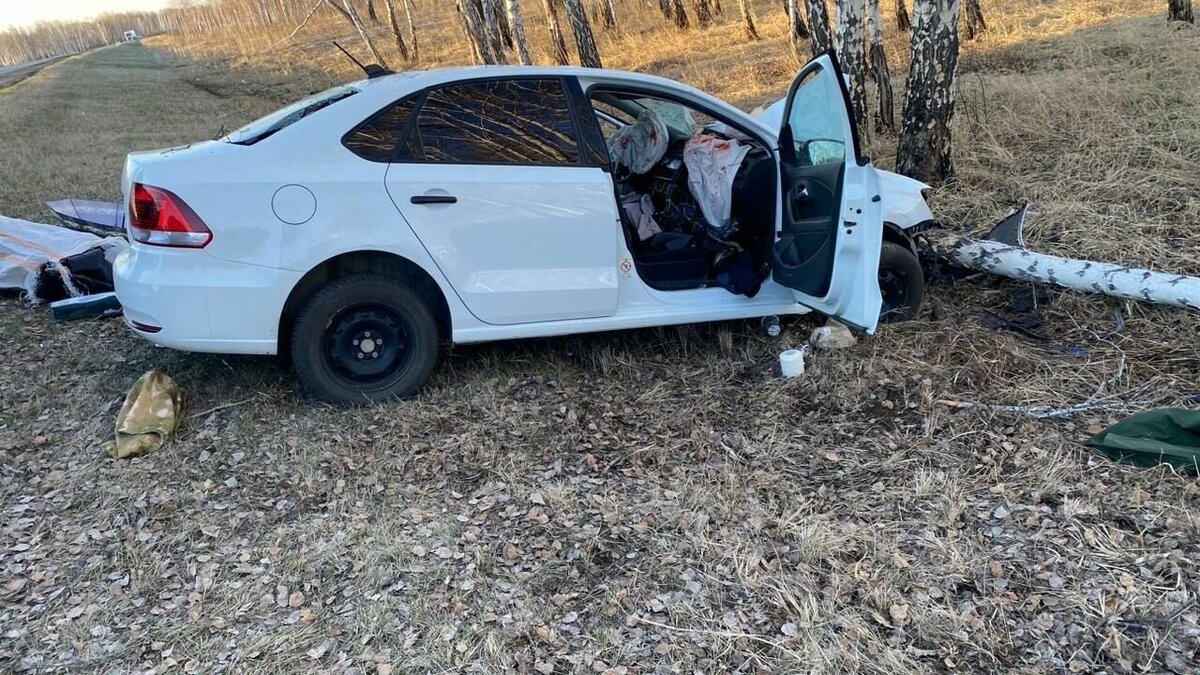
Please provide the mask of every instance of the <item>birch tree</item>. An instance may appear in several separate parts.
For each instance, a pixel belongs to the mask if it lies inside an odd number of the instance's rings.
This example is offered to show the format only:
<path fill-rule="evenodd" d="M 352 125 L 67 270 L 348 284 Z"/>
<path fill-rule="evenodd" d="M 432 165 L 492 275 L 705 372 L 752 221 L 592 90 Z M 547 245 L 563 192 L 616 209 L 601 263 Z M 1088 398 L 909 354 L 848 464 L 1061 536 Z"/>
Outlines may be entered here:
<path fill-rule="evenodd" d="M 618 26 L 616 8 L 613 0 L 600 0 L 600 4 L 601 12 L 604 23 L 606 29 L 617 30 Z"/>
<path fill-rule="evenodd" d="M 464 30 L 472 46 L 476 60 L 486 65 L 496 64 L 495 56 L 492 51 L 491 43 L 485 31 L 482 6 L 478 0 L 458 0 L 458 9 Z"/>
<path fill-rule="evenodd" d="M 338 7 L 333 0 L 325 0 L 327 5 L 337 10 L 346 18 L 350 21 L 356 31 L 367 46 L 373 57 L 375 63 L 385 68 L 387 67 L 385 60 L 372 39 L 366 30 L 354 6 L 352 0 L 343 0 L 344 7 Z"/>
<path fill-rule="evenodd" d="M 392 35 L 398 51 L 403 59 L 406 61 L 410 60 L 410 53 L 408 47 L 405 42 L 400 26 L 393 0 L 384 0 L 385 8 L 387 15 L 389 28 Z"/>
<path fill-rule="evenodd" d="M 414 61 L 419 59 L 419 47 L 414 18 L 415 11 L 413 5 L 412 0 L 404 0 L 404 4 L 409 38 L 409 45 L 411 49 L 412 57 Z"/>
<path fill-rule="evenodd" d="M 713 10 L 708 0 L 693 0 L 693 7 L 696 17 L 696 23 L 699 28 L 705 28 L 712 24 L 713 20 Z"/>
<path fill-rule="evenodd" d="M 911 24 L 908 11 L 904 0 L 896 0 L 896 8 L 895 12 L 898 30 L 901 32 L 909 32 L 911 29 Z"/>
<path fill-rule="evenodd" d="M 914 7 L 914 22 L 911 41 L 911 64 L 907 82 L 902 127 L 897 150 L 897 172 L 928 183 L 940 183 L 952 175 L 950 122 L 954 111 L 954 83 L 959 49 L 958 26 L 960 10 L 959 0 L 916 0 Z"/>
<path fill-rule="evenodd" d="M 809 41 L 811 37 L 808 28 L 805 24 L 800 4 L 804 0 L 783 0 L 788 21 L 788 36 L 790 45 L 799 63 L 803 64 L 810 58 L 808 53 L 811 49 Z"/>
<path fill-rule="evenodd" d="M 558 11 L 558 4 L 561 0 L 543 0 L 543 3 L 551 45 L 552 57 L 557 65 L 569 65 L 569 58 L 565 38 L 561 26 Z"/>
<path fill-rule="evenodd" d="M 670 17 L 678 29 L 685 29 L 689 27 L 690 23 L 689 19 L 683 4 L 683 0 L 665 0 L 670 9 Z"/>
<path fill-rule="evenodd" d="M 866 71 L 865 42 L 863 28 L 864 0 L 837 0 L 838 15 L 837 28 L 838 56 L 843 73 L 850 77 L 849 91 L 852 107 L 852 115 L 859 129 L 866 129 L 867 107 L 865 81 Z"/>
<path fill-rule="evenodd" d="M 816 56 L 833 48 L 834 43 L 830 28 L 830 24 L 825 0 L 804 0 L 808 17 L 808 24 L 812 55 Z"/>
<path fill-rule="evenodd" d="M 870 49 L 869 54 L 870 69 L 875 85 L 877 97 L 877 104 L 875 112 L 875 128 L 877 132 L 894 130 L 895 126 L 894 114 L 893 91 L 890 79 L 890 74 L 884 49 L 880 5 L 880 0 L 867 0 L 868 7 L 867 18 Z"/>
<path fill-rule="evenodd" d="M 581 0 L 563 0 L 575 40 L 580 60 L 580 64 L 585 67 L 602 68 L 601 60 L 587 14 Z"/>
<path fill-rule="evenodd" d="M 524 65 L 532 65 L 532 59 L 529 50 L 524 27 L 524 21 L 519 0 L 507 0 L 506 5 L 507 13 L 509 22 L 513 35 L 520 62 Z"/>
<path fill-rule="evenodd" d="M 493 62 L 499 64 L 506 64 L 507 60 L 504 51 L 504 42 L 500 20 L 496 12 L 496 6 L 492 0 L 476 0 L 479 6 L 482 22 L 483 35 L 493 56 Z"/>
<path fill-rule="evenodd" d="M 1168 21 L 1183 21 L 1189 23 L 1194 23 L 1194 15 L 1191 0 L 1168 0 Z"/>
<path fill-rule="evenodd" d="M 966 24 L 966 40 L 973 40 L 978 34 L 987 30 L 987 26 L 979 0 L 965 0 Z"/>
<path fill-rule="evenodd" d="M 756 26 L 752 7 L 749 0 L 739 0 L 740 8 L 745 25 L 745 31 L 747 39 L 759 41 L 760 37 Z M 793 3 L 796 0 L 788 0 Z"/>

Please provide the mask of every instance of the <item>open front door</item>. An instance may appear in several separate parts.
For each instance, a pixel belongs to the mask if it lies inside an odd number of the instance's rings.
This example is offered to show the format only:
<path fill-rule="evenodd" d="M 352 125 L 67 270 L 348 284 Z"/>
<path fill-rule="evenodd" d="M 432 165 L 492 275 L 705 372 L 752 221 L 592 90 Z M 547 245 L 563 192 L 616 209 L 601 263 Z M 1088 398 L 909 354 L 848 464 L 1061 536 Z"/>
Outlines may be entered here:
<path fill-rule="evenodd" d="M 882 301 L 877 277 L 883 230 L 878 177 L 873 167 L 860 157 L 856 132 L 849 110 L 849 99 L 835 56 L 830 51 L 810 61 L 791 85 L 779 137 L 781 208 L 781 224 L 772 259 L 772 275 L 777 282 L 792 289 L 797 302 L 873 334 L 878 322 Z"/>

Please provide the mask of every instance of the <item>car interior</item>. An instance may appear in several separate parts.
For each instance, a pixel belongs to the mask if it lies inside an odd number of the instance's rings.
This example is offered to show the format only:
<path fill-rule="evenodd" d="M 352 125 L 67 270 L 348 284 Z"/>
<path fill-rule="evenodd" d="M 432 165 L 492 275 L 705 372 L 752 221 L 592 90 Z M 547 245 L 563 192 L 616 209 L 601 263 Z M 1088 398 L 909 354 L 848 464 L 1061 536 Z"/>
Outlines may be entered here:
<path fill-rule="evenodd" d="M 636 270 L 646 284 L 658 290 L 680 290 L 720 286 L 733 293 L 753 297 L 770 273 L 769 255 L 774 242 L 777 170 L 771 154 L 761 143 L 691 106 L 638 92 L 604 89 L 589 91 L 589 98 L 608 146 L 623 228 Z"/>

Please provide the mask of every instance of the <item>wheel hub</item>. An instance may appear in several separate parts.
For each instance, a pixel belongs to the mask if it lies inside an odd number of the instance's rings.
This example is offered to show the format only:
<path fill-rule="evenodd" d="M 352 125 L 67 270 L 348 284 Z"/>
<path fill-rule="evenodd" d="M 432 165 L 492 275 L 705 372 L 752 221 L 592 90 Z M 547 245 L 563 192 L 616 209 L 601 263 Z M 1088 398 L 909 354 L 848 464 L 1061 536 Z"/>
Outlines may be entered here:
<path fill-rule="evenodd" d="M 398 313 L 387 307 L 371 305 L 360 305 L 345 309 L 333 318 L 326 332 L 324 356 L 328 365 L 339 375 L 356 382 L 369 383 L 379 381 L 389 377 L 406 365 L 411 356 L 406 343 L 407 334 L 406 323 Z"/>

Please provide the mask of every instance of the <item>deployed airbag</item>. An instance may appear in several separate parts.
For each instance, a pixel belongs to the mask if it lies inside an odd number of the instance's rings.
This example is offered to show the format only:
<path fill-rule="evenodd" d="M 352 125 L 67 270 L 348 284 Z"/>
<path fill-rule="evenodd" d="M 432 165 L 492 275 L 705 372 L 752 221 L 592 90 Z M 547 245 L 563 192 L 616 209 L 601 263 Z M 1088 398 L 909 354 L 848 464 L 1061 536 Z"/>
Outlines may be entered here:
<path fill-rule="evenodd" d="M 667 127 L 658 114 L 648 109 L 642 112 L 636 123 L 618 130 L 609 139 L 608 148 L 611 159 L 616 163 L 624 165 L 634 174 L 645 174 L 659 162 L 667 151 L 669 144 L 669 135 Z"/>
<path fill-rule="evenodd" d="M 732 139 L 724 139 L 712 134 L 702 133 L 690 138 L 685 146 L 683 159 L 687 169 L 689 189 L 709 225 L 715 229 L 723 229 L 730 221 L 732 202 L 732 187 L 741 163 L 750 150 L 749 146 Z"/>

